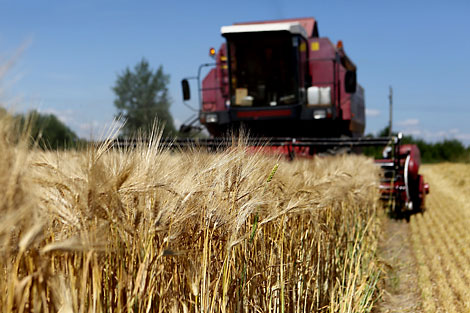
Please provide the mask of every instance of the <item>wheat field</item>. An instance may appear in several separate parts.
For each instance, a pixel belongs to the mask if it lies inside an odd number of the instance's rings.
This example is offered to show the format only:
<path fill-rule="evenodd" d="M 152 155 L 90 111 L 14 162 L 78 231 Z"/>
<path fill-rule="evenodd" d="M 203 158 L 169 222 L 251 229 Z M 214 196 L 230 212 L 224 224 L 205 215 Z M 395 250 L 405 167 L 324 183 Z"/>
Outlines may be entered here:
<path fill-rule="evenodd" d="M 0 122 L 0 254 L 0 307 L 2 312 L 323 312 L 370 312 L 378 296 L 377 285 L 381 271 L 376 255 L 380 227 L 378 191 L 379 171 L 370 159 L 355 155 L 318 158 L 291 162 L 278 157 L 255 153 L 238 141 L 231 149 L 211 154 L 195 149 L 188 151 L 171 151 L 159 145 L 157 135 L 148 144 L 130 149 L 112 149 L 110 141 L 78 151 L 42 151 L 28 146 L 26 136 L 18 136 L 11 118 L 3 115 Z"/>

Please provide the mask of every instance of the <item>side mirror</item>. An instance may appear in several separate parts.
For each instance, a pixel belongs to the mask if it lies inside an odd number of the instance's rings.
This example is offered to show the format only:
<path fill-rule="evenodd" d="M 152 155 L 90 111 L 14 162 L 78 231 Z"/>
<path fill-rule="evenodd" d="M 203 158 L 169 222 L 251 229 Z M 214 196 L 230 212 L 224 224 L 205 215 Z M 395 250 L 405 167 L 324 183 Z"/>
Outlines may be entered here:
<path fill-rule="evenodd" d="M 182 86 L 183 96 L 183 100 L 186 101 L 190 99 L 190 89 L 189 84 L 187 79 L 183 79 L 181 82 Z"/>
<path fill-rule="evenodd" d="M 356 71 L 347 71 L 345 75 L 344 83 L 345 85 L 345 91 L 348 93 L 355 93 L 356 91 L 357 80 Z"/>

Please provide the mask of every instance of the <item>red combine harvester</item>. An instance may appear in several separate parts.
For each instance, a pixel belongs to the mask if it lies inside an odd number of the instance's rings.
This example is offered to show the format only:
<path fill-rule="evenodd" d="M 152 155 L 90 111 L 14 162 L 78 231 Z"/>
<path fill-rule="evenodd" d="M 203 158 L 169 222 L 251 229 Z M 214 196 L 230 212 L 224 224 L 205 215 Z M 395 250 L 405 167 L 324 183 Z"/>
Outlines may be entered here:
<path fill-rule="evenodd" d="M 420 162 L 419 149 L 414 145 L 400 145 L 401 136 L 388 138 L 364 138 L 365 120 L 364 90 L 357 82 L 357 67 L 346 54 L 341 41 L 334 45 L 327 37 L 319 37 L 317 22 L 312 18 L 293 19 L 247 23 L 239 23 L 221 28 L 221 34 L 226 40 L 217 51 L 211 47 L 210 53 L 216 62 L 200 65 L 196 76 L 200 106 L 198 116 L 187 125 L 182 126 L 181 130 L 191 130 L 197 122 L 204 126 L 213 138 L 196 141 L 200 145 L 217 148 L 225 144 L 224 136 L 237 133 L 240 129 L 245 129 L 251 137 L 250 143 L 287 154 L 291 159 L 295 156 L 311 156 L 319 152 L 357 148 L 367 146 L 385 146 L 387 155 L 376 162 L 385 170 L 381 187 L 383 199 L 389 202 L 396 212 L 418 211 L 424 208 L 424 198 L 429 189 L 418 172 Z M 190 99 L 189 78 L 182 81 L 184 101 Z M 194 140 L 182 139 L 174 143 L 178 145 L 194 144 Z M 201 80 L 201 74 L 204 68 L 211 68 L 205 77 Z"/>

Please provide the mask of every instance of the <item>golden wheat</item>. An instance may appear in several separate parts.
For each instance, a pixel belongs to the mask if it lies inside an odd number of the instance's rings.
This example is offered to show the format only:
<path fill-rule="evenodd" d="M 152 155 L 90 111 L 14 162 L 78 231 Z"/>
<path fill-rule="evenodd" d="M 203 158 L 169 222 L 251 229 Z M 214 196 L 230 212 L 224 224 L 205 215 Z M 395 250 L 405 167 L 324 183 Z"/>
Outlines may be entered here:
<path fill-rule="evenodd" d="M 343 312 L 369 312 L 377 296 L 376 287 L 380 272 L 376 259 L 379 220 L 376 215 L 378 200 L 378 170 L 370 159 L 355 155 L 319 158 L 292 162 L 251 152 L 241 143 L 225 151 L 213 154 L 200 151 L 172 152 L 158 145 L 158 135 L 149 144 L 131 149 L 111 149 L 110 142 L 78 152 L 43 152 L 27 148 L 23 140 L 7 140 L 13 129 L 7 116 L 1 122 L 0 148 L 5 152 L 0 158 L 0 228 L 1 250 L 0 307 L 3 312 L 229 312 L 311 312 L 320 311 Z"/>

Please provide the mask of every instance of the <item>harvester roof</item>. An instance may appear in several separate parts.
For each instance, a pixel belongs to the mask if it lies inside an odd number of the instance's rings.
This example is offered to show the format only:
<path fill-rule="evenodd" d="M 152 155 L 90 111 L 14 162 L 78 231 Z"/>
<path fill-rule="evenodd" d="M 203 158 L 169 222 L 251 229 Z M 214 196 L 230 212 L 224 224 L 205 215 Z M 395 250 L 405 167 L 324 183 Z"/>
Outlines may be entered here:
<path fill-rule="evenodd" d="M 314 18 L 310 17 L 311 18 L 300 18 L 284 19 L 276 20 L 262 21 L 248 22 L 234 23 L 234 26 L 241 25 L 254 25 L 273 24 L 294 23 L 298 23 L 306 32 L 306 37 L 309 38 L 314 38 L 319 37 L 317 22 Z"/>
<path fill-rule="evenodd" d="M 283 23 L 256 24 L 233 25 L 229 26 L 223 26 L 221 29 L 222 36 L 223 35 L 238 33 L 246 33 L 261 32 L 282 31 L 286 31 L 295 34 L 303 36 L 304 38 L 308 38 L 306 30 L 297 22 L 285 22 Z"/>

